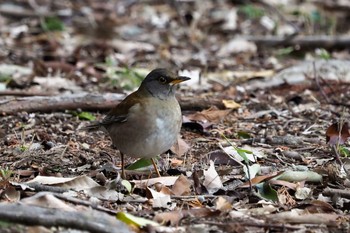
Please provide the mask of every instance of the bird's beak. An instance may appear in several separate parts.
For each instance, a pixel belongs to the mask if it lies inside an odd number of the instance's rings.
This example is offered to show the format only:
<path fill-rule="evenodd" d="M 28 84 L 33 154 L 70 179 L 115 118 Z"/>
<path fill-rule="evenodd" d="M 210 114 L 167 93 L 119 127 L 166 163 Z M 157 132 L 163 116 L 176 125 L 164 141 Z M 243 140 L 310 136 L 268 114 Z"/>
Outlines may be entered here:
<path fill-rule="evenodd" d="M 190 78 L 185 76 L 179 76 L 177 77 L 169 83 L 172 84 L 174 85 L 180 83 L 184 81 L 190 80 Z"/>

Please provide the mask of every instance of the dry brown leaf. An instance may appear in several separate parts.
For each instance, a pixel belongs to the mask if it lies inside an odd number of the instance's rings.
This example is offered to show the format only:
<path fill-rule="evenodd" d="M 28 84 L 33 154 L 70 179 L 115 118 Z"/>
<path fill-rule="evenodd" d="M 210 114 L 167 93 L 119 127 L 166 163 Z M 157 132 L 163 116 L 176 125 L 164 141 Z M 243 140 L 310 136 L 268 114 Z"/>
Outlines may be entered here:
<path fill-rule="evenodd" d="M 190 147 L 181 137 L 180 139 L 180 134 L 178 137 L 177 143 L 172 146 L 170 150 L 177 155 L 180 156 L 184 155 L 190 148 Z"/>
<path fill-rule="evenodd" d="M 313 200 L 310 202 L 310 206 L 306 207 L 307 210 L 311 213 L 333 213 L 335 212 L 335 208 L 334 210 L 333 206 L 326 202 L 318 200 Z"/>
<path fill-rule="evenodd" d="M 213 107 L 203 111 L 188 115 L 187 118 L 193 121 L 196 121 L 204 123 L 218 123 L 231 112 L 231 109 L 225 110 L 219 110 Z"/>
<path fill-rule="evenodd" d="M 181 160 L 174 158 L 175 159 L 170 159 L 170 164 L 172 168 L 175 168 L 183 164 L 183 160 Z"/>
<path fill-rule="evenodd" d="M 180 175 L 176 181 L 172 189 L 172 193 L 175 195 L 180 196 L 185 195 L 189 195 L 190 193 L 191 182 L 188 180 L 186 176 L 182 175 Z"/>
<path fill-rule="evenodd" d="M 26 204 L 44 207 L 47 208 L 52 208 L 61 209 L 67 211 L 77 211 L 73 207 L 67 204 L 63 201 L 59 199 L 51 194 L 47 193 L 39 193 L 35 195 L 27 198 L 22 199 L 21 201 Z"/>
<path fill-rule="evenodd" d="M 9 201 L 12 202 L 16 202 L 20 200 L 20 191 L 17 191 L 15 187 L 13 186 L 9 186 L 3 191 L 2 195 Z"/>
<path fill-rule="evenodd" d="M 297 186 L 297 184 L 282 180 L 269 180 L 269 183 L 272 184 L 279 185 L 290 188 L 290 189 L 295 190 L 296 190 Z"/>
<path fill-rule="evenodd" d="M 153 220 L 163 224 L 168 223 L 170 223 L 170 225 L 174 226 L 178 225 L 182 218 L 184 218 L 188 216 L 199 218 L 203 218 L 217 216 L 222 212 L 218 210 L 212 210 L 208 208 L 197 208 L 195 209 L 185 210 L 177 211 L 179 210 L 169 212 L 161 213 L 156 214 Z"/>
<path fill-rule="evenodd" d="M 153 220 L 163 225 L 167 224 L 168 223 L 172 226 L 177 226 L 182 218 L 184 217 L 183 211 L 174 211 L 170 212 L 165 212 L 156 214 Z"/>
<path fill-rule="evenodd" d="M 339 123 L 335 123 L 328 127 L 328 128 L 326 131 L 326 142 L 333 146 L 334 145 L 339 144 L 343 144 L 349 139 L 350 135 L 349 127 L 347 122 L 346 122 L 342 125 L 338 122 Z"/>
<path fill-rule="evenodd" d="M 20 176 L 30 176 L 34 174 L 36 172 L 33 170 L 16 170 L 15 173 L 16 174 Z"/>
<path fill-rule="evenodd" d="M 267 175 L 257 176 L 251 179 L 250 183 L 249 182 L 245 182 L 245 183 L 239 186 L 239 187 L 244 188 L 249 188 L 251 182 L 251 185 L 255 185 L 267 180 L 269 180 L 283 173 L 285 171 L 281 171 L 279 172 L 275 172 L 271 174 Z"/>
<path fill-rule="evenodd" d="M 164 194 L 167 195 L 172 195 L 172 191 L 169 187 L 165 186 L 161 186 L 163 187 L 159 190 L 159 192 Z"/>

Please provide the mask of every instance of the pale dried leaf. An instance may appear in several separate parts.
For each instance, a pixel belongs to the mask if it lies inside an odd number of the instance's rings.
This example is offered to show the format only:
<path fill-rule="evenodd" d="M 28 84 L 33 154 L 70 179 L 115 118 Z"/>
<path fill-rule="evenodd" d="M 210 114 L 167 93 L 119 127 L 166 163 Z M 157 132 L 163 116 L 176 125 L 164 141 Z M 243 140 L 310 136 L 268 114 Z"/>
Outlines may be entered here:
<path fill-rule="evenodd" d="M 219 176 L 215 169 L 214 163 L 211 159 L 210 161 L 210 166 L 207 171 L 206 169 L 204 172 L 204 182 L 203 184 L 206 188 L 209 193 L 214 193 L 223 187 L 223 185 Z"/>
<path fill-rule="evenodd" d="M 226 212 L 232 210 L 232 206 L 230 202 L 229 202 L 223 197 L 219 196 L 215 203 L 215 207 L 216 209 L 221 211 L 222 212 Z"/>
<path fill-rule="evenodd" d="M 160 177 L 154 178 L 142 180 L 133 180 L 129 182 L 134 183 L 136 187 L 141 187 L 151 186 L 155 184 L 155 183 L 159 183 L 163 184 L 167 186 L 169 186 L 173 185 L 176 181 L 178 177 L 176 176 L 164 176 Z"/>
<path fill-rule="evenodd" d="M 177 226 L 182 218 L 184 217 L 183 211 L 173 211 L 169 212 L 165 212 L 156 214 L 153 220 L 159 223 L 163 224 L 170 223 L 171 226 Z"/>
<path fill-rule="evenodd" d="M 153 206 L 155 208 L 169 208 L 171 202 L 171 198 L 170 195 L 165 194 L 157 191 L 151 188 L 147 187 L 147 190 L 150 192 L 153 199 L 152 207 Z"/>
<path fill-rule="evenodd" d="M 25 203 L 26 204 L 44 207 L 47 208 L 53 208 L 60 209 L 68 211 L 77 211 L 73 207 L 67 204 L 63 201 L 57 198 L 51 194 L 47 193 L 39 193 L 35 195 L 34 196 L 22 199 L 21 202 Z"/>
<path fill-rule="evenodd" d="M 26 182 L 29 183 L 34 183 L 36 182 L 40 184 L 46 185 L 50 185 L 58 187 L 60 187 L 68 189 L 73 189 L 77 191 L 91 189 L 89 188 L 97 187 L 101 186 L 91 178 L 87 176 L 83 175 L 81 176 L 69 178 L 56 177 L 48 176 L 38 176 L 33 179 L 33 180 Z"/>

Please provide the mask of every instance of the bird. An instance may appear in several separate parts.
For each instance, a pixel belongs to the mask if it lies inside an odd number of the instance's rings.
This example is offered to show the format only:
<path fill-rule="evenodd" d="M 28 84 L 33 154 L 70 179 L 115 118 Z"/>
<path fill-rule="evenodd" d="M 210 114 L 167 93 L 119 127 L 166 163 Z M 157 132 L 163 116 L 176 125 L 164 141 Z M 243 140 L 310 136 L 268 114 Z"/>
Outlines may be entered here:
<path fill-rule="evenodd" d="M 125 180 L 124 159 L 125 155 L 134 158 L 150 158 L 156 172 L 159 177 L 161 176 L 158 169 L 154 158 L 170 149 L 176 141 L 182 125 L 182 115 L 180 106 L 175 96 L 175 90 L 174 86 L 182 82 L 189 80 L 191 78 L 184 76 L 179 76 L 167 69 L 162 68 L 158 68 L 151 71 L 145 78 L 138 89 L 129 95 L 117 105 L 109 111 L 103 120 L 91 124 L 84 127 L 84 129 L 89 131 L 100 130 L 106 131 L 109 135 L 112 141 L 113 146 L 120 151 L 122 172 L 121 177 Z"/>

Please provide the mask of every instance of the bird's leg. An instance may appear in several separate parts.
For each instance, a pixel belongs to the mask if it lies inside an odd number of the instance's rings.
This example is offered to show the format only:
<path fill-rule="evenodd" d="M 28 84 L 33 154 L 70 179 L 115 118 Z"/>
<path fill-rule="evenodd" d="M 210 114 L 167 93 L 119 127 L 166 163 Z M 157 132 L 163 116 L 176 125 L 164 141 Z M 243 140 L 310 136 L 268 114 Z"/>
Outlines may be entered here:
<path fill-rule="evenodd" d="M 160 176 L 161 178 L 161 176 L 158 169 L 155 161 L 154 158 L 151 158 L 152 163 L 156 172 L 159 178 Z"/>
<path fill-rule="evenodd" d="M 121 165 L 122 171 L 121 178 L 124 179 L 126 178 L 124 167 L 124 154 L 122 153 L 120 153 L 121 157 Z"/>

